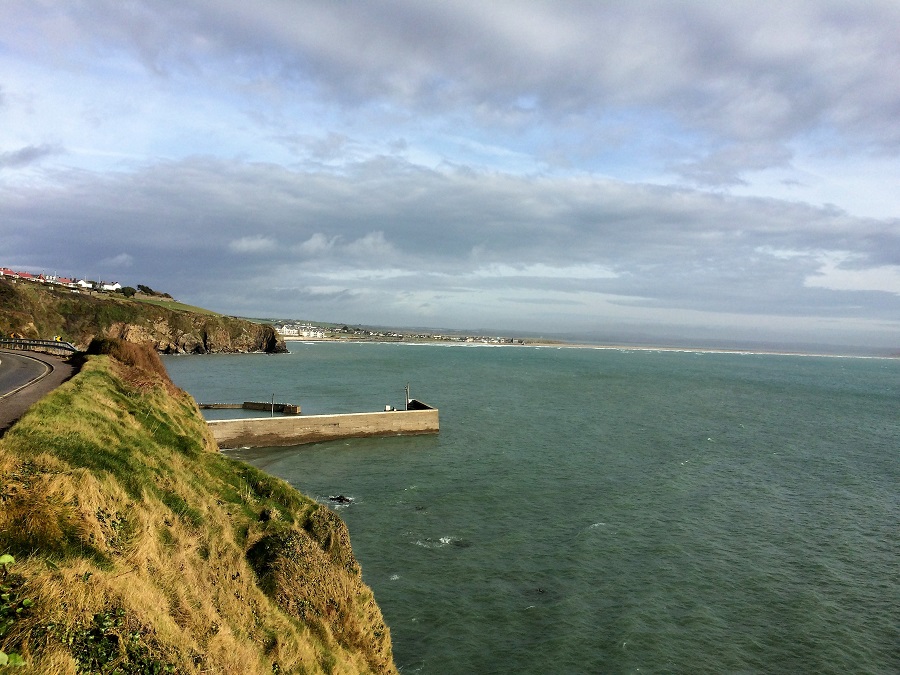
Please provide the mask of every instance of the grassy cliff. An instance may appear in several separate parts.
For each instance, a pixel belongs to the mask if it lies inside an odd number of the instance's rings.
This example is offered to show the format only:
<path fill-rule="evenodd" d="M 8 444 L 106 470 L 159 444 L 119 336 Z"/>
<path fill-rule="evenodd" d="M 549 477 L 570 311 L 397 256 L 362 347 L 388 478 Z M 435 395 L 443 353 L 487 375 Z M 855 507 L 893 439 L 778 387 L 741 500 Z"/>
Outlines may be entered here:
<path fill-rule="evenodd" d="M 4 337 L 16 332 L 24 337 L 49 339 L 57 335 L 83 349 L 95 337 L 114 337 L 137 343 L 150 342 L 158 351 L 171 353 L 245 352 L 256 351 L 279 352 L 287 349 L 272 327 L 185 306 L 169 301 L 143 301 L 114 294 L 98 294 L 76 293 L 66 288 L 23 281 L 14 283 L 0 278 L 0 332 Z"/>
<path fill-rule="evenodd" d="M 286 483 L 220 454 L 192 398 L 173 386 L 154 351 L 116 340 L 103 343 L 86 361 L 79 374 L 34 406 L 0 440 L 0 552 L 16 558 L 0 576 L 4 588 L 0 608 L 0 651 L 21 655 L 26 671 L 45 673 L 394 673 L 389 631 L 353 556 L 346 527 L 332 511 L 298 493 Z"/>

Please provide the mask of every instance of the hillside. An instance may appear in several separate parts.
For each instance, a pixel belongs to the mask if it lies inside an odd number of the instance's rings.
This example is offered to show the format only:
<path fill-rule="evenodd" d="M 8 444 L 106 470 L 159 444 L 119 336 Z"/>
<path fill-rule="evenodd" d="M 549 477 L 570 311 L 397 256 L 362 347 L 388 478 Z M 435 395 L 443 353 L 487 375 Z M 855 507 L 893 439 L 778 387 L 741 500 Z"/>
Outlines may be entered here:
<path fill-rule="evenodd" d="M 25 337 L 49 339 L 57 335 L 83 349 L 96 337 L 120 338 L 133 343 L 151 343 L 156 350 L 164 353 L 273 352 L 287 351 L 284 343 L 271 326 L 211 313 L 178 308 L 177 303 L 158 304 L 137 300 L 114 294 L 93 295 L 84 293 L 74 293 L 69 289 L 22 281 L 15 283 L 0 279 L 0 334 L 7 336 L 16 333 Z"/>
<path fill-rule="evenodd" d="M 284 482 L 220 454 L 192 398 L 173 386 L 154 351 L 113 339 L 93 344 L 80 373 L 34 406 L 0 441 L 0 503 L 0 553 L 15 556 L 5 574 L 0 560 L 3 594 L 0 609 L 0 651 L 21 656 L 28 672 L 53 673 L 394 673 L 389 631 L 353 555 L 346 526 L 331 510 L 301 495 Z"/>

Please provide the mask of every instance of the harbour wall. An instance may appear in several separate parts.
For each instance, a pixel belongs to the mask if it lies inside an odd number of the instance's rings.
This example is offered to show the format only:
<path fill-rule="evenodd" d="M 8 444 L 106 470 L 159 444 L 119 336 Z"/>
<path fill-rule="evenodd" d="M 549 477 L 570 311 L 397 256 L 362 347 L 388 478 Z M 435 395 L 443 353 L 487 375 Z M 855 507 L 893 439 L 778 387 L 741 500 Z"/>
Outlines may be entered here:
<path fill-rule="evenodd" d="M 397 435 L 431 434 L 439 431 L 439 411 L 418 401 L 410 401 L 409 409 L 378 412 L 320 415 L 305 415 L 286 417 L 272 417 L 226 420 L 210 420 L 208 424 L 220 448 L 287 446 L 350 438 Z"/>

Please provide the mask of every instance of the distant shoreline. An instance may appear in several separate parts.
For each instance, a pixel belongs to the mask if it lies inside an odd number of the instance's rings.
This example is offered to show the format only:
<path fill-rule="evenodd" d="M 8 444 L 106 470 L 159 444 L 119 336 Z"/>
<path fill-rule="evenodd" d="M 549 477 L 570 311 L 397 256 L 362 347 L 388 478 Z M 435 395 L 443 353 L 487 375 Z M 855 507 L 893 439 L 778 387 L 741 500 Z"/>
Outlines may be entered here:
<path fill-rule="evenodd" d="M 294 342 L 311 343 L 321 342 L 353 344 L 382 344 L 427 345 L 465 347 L 482 347 L 568 349 L 589 349 L 611 351 L 676 352 L 706 354 L 724 354 L 770 356 L 782 356 L 900 360 L 900 355 L 855 354 L 756 349 L 658 346 L 617 344 L 600 344 L 533 340 L 527 339 L 522 343 L 511 344 L 507 343 L 491 343 L 480 341 L 462 342 L 433 339 L 407 340 L 400 339 L 342 338 L 327 337 L 315 338 L 290 336 L 283 338 L 286 343 Z"/>

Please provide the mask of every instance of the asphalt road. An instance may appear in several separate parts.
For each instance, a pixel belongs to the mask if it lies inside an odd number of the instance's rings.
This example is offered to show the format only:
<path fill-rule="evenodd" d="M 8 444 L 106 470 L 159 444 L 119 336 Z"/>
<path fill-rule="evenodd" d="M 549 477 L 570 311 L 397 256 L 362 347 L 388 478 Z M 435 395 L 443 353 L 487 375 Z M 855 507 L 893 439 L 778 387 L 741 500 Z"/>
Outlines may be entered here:
<path fill-rule="evenodd" d="M 59 357 L 31 352 L 27 354 L 0 349 L 0 436 L 4 433 L 31 405 L 74 374 L 74 368 Z"/>
<path fill-rule="evenodd" d="M 50 372 L 51 368 L 43 362 L 26 355 L 9 352 L 0 352 L 0 397 L 4 396 L 17 389 Z"/>

